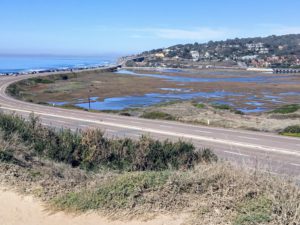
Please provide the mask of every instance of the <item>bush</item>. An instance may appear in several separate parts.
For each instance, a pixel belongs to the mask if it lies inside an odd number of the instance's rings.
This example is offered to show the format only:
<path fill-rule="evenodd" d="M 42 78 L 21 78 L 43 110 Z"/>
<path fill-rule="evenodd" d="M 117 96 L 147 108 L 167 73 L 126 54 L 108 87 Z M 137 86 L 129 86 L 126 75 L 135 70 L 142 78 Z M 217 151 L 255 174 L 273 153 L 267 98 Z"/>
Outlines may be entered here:
<path fill-rule="evenodd" d="M 156 111 L 152 111 L 154 112 L 147 112 L 143 113 L 142 118 L 150 119 L 154 119 L 169 120 L 173 120 L 177 119 L 173 116 L 167 113 Z"/>
<path fill-rule="evenodd" d="M 54 81 L 50 80 L 50 79 L 38 77 L 33 77 L 35 78 L 29 78 L 28 80 L 24 80 L 30 84 L 39 84 L 39 83 L 43 84 L 47 84 L 54 83 Z"/>
<path fill-rule="evenodd" d="M 282 135 L 291 136 L 300 137 L 300 125 L 293 125 L 295 126 L 290 126 L 286 128 L 279 133 Z"/>
<path fill-rule="evenodd" d="M 18 135 L 25 144 L 32 147 L 36 155 L 72 165 L 74 167 L 81 167 L 90 170 L 92 170 L 104 167 L 112 169 L 135 171 L 178 169 L 187 169 L 192 168 L 198 163 L 203 161 L 206 162 L 217 161 L 216 157 L 210 150 L 206 149 L 202 151 L 195 151 L 195 147 L 190 143 L 179 141 L 174 143 L 167 140 L 162 142 L 143 136 L 138 141 L 127 138 L 123 139 L 108 139 L 101 130 L 91 130 L 73 132 L 68 129 L 55 130 L 55 129 L 42 126 L 37 117 L 30 115 L 29 121 L 25 121 L 22 117 L 0 113 L 0 129 L 3 130 L 4 138 L 8 139 L 14 135 Z"/>
<path fill-rule="evenodd" d="M 300 133 L 300 125 L 293 125 L 295 126 L 290 126 L 284 129 L 283 132 L 286 133 Z"/>
<path fill-rule="evenodd" d="M 168 180 L 169 174 L 168 172 L 143 172 L 141 173 L 133 173 L 122 175 L 112 180 L 109 180 L 95 190 L 89 191 L 85 191 L 74 193 L 70 193 L 62 197 L 58 198 L 54 200 L 54 205 L 61 209 L 67 209 L 77 211 L 84 211 L 102 209 L 108 210 L 109 209 L 113 210 L 116 209 L 123 209 L 130 208 L 139 204 L 143 204 L 143 198 L 142 193 L 148 192 L 155 191 L 165 184 Z"/>
<path fill-rule="evenodd" d="M 270 112 L 270 113 L 285 114 L 293 113 L 299 110 L 300 109 L 300 105 L 298 104 L 291 104 L 289 105 L 285 105 L 278 108 Z"/>
<path fill-rule="evenodd" d="M 236 114 L 243 115 L 245 114 L 241 111 L 234 108 L 229 105 L 223 104 L 213 104 L 212 107 L 216 109 L 225 110 L 227 110 Z"/>
<path fill-rule="evenodd" d="M 194 103 L 193 105 L 197 108 L 201 109 L 205 108 L 205 104 L 201 103 Z"/>

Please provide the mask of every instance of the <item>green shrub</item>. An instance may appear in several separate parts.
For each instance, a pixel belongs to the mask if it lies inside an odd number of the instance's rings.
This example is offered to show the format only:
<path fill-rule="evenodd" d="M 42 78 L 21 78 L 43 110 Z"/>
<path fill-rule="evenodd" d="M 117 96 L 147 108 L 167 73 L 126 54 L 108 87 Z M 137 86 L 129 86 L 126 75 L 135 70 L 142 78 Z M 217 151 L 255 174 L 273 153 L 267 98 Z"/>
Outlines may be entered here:
<path fill-rule="evenodd" d="M 24 80 L 26 81 L 30 84 L 39 84 L 39 83 L 43 84 L 47 84 L 54 83 L 54 81 L 46 78 L 39 77 L 36 77 L 32 78 L 27 79 L 29 80 Z"/>
<path fill-rule="evenodd" d="M 230 110 L 233 108 L 231 106 L 224 104 L 213 104 L 213 106 L 212 104 L 213 108 L 223 110 Z"/>
<path fill-rule="evenodd" d="M 11 95 L 11 96 L 20 97 L 21 95 L 20 93 L 24 90 L 18 86 L 20 85 L 14 84 L 10 84 L 12 85 L 9 85 L 7 89 L 6 88 L 7 93 Z"/>
<path fill-rule="evenodd" d="M 196 104 L 192 104 L 197 108 L 201 109 L 205 108 L 205 104 L 201 103 L 194 103 Z"/>
<path fill-rule="evenodd" d="M 133 173 L 122 175 L 112 180 L 109 180 L 94 190 L 90 191 L 84 191 L 76 193 L 70 193 L 62 197 L 58 198 L 53 202 L 55 206 L 61 209 L 66 209 L 78 211 L 82 211 L 102 209 L 121 209 L 130 208 L 139 204 L 143 204 L 143 193 L 157 190 L 167 182 L 169 176 L 169 172 L 144 172 L 140 173 Z"/>
<path fill-rule="evenodd" d="M 5 151 L 0 151 L 0 161 L 5 162 L 10 162 L 14 160 L 13 154 L 9 152 Z"/>
<path fill-rule="evenodd" d="M 290 126 L 284 129 L 283 132 L 286 133 L 300 133 L 300 125 L 293 125 L 295 126 Z"/>
<path fill-rule="evenodd" d="M 24 143 L 31 147 L 36 155 L 60 162 L 67 163 L 75 167 L 81 167 L 90 170 L 92 170 L 104 167 L 112 169 L 132 171 L 136 171 L 178 169 L 184 168 L 185 169 L 193 168 L 196 164 L 203 161 L 208 162 L 216 160 L 216 156 L 208 149 L 201 151 L 195 151 L 195 147 L 190 143 L 179 141 L 174 143 L 167 140 L 162 142 L 143 136 L 138 141 L 127 138 L 123 139 L 108 139 L 101 130 L 93 130 L 77 131 L 73 132 L 69 129 L 54 130 L 56 129 L 42 126 L 37 117 L 30 115 L 28 121 L 19 116 L 0 113 L 0 128 L 4 134 L 4 138 L 8 139 L 16 133 Z"/>
<path fill-rule="evenodd" d="M 289 136 L 300 137 L 300 125 L 293 125 L 295 126 L 290 126 L 286 128 L 279 133 L 282 135 Z"/>
<path fill-rule="evenodd" d="M 173 120 L 177 119 L 173 116 L 167 113 L 156 111 L 152 111 L 154 112 L 147 112 L 143 113 L 142 118 L 150 119 L 154 119 L 169 120 Z"/>
<path fill-rule="evenodd" d="M 300 105 L 298 104 L 292 104 L 288 105 L 285 105 L 278 108 L 270 112 L 271 113 L 282 114 L 286 114 L 293 113 L 299 110 L 300 109 Z"/>
<path fill-rule="evenodd" d="M 260 197 L 252 199 L 246 199 L 245 202 L 238 207 L 238 214 L 234 222 L 234 225 L 243 225 L 262 224 L 267 223 L 271 221 L 272 219 L 272 201 L 267 198 L 263 196 L 260 196 Z"/>
<path fill-rule="evenodd" d="M 223 110 L 227 110 L 236 114 L 243 115 L 245 114 L 241 111 L 236 109 L 229 105 L 223 104 L 212 104 L 212 107 L 216 109 Z"/>

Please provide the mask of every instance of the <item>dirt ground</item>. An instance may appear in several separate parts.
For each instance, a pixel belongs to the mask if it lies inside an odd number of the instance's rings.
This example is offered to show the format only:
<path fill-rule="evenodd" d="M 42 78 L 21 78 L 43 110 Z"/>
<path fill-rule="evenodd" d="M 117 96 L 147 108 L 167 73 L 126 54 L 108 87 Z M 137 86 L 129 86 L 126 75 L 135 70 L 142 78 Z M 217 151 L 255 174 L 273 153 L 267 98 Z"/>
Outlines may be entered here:
<path fill-rule="evenodd" d="M 183 223 L 184 218 L 178 215 L 175 217 L 170 215 L 166 216 L 162 215 L 152 220 L 146 221 L 141 221 L 137 220 L 133 221 L 110 221 L 104 217 L 96 213 L 93 213 L 78 215 L 67 214 L 62 212 L 55 213 L 51 213 L 47 211 L 42 202 L 30 196 L 22 196 L 12 191 L 7 191 L 2 188 L 0 191 L 0 202 L 6 204 L 0 204 L 0 224 L 3 225 L 54 225 L 52 224 L 59 225 L 162 225 L 166 224 L 171 225 L 179 225 Z"/>

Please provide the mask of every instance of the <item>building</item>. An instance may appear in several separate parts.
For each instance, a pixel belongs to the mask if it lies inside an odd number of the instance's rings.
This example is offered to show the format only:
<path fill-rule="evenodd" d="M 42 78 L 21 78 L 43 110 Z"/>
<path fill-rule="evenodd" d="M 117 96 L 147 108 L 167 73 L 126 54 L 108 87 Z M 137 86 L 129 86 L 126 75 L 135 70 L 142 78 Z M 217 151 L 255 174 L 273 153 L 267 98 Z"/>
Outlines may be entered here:
<path fill-rule="evenodd" d="M 193 59 L 194 62 L 195 60 L 195 62 L 199 60 L 200 58 L 200 53 L 197 51 L 191 51 L 190 53 Z"/>

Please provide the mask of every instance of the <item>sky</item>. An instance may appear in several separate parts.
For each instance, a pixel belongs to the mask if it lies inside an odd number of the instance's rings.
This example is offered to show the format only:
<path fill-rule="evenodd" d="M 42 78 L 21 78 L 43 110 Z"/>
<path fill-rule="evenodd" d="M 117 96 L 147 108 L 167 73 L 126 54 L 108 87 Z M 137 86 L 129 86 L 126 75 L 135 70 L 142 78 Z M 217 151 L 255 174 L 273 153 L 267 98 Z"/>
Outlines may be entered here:
<path fill-rule="evenodd" d="M 197 42 L 202 43 L 212 40 L 225 40 L 231 38 L 236 38 L 300 33 L 300 0 L 211 0 L 207 1 L 199 0 L 93 0 L 0 0 L 0 54 L 53 54 L 76 55 L 131 54 L 151 49 L 167 47 L 177 44 L 192 43 Z"/>

